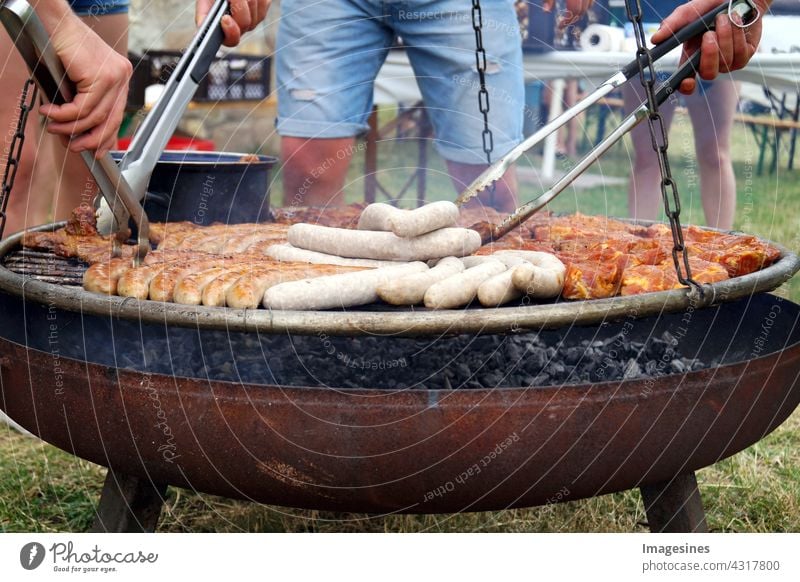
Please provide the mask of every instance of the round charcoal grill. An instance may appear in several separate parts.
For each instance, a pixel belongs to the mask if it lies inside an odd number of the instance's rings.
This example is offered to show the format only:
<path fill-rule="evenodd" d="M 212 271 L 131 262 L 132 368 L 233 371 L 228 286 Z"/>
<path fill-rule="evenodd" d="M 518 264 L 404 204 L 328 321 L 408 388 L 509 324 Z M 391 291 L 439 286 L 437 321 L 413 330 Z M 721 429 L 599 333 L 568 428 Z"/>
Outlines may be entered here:
<path fill-rule="evenodd" d="M 310 313 L 199 308 L 98 296 L 55 280 L 67 266 L 54 259 L 45 275 L 8 270 L 20 251 L 18 235 L 0 243 L 0 365 L 3 409 L 20 424 L 59 448 L 110 468 L 94 527 L 107 530 L 154 529 L 166 485 L 286 506 L 346 511 L 428 513 L 471 511 L 524 507 L 642 487 L 651 530 L 696 532 L 706 527 L 693 472 L 750 446 L 780 425 L 800 403 L 800 353 L 799 306 L 766 293 L 798 271 L 798 257 L 785 251 L 779 262 L 755 274 L 714 285 L 713 298 L 718 304 L 696 310 L 683 290 L 607 300 L 449 312 L 386 310 Z M 569 364 L 575 375 L 551 374 Z M 622 371 L 617 362 L 622 356 L 630 360 Z"/>

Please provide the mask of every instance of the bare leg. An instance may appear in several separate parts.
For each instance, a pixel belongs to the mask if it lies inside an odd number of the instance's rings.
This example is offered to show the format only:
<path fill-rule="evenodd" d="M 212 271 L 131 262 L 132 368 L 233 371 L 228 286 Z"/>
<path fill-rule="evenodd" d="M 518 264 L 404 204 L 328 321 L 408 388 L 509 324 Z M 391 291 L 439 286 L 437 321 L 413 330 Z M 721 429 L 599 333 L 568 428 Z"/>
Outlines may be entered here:
<path fill-rule="evenodd" d="M 652 220 L 657 219 L 663 205 L 660 188 L 661 179 L 657 156 L 653 150 L 648 127 L 646 121 L 641 123 L 631 133 L 634 150 L 634 157 L 629 185 L 628 206 L 628 213 L 631 218 Z M 633 79 L 623 87 L 626 114 L 631 111 L 645 99 L 645 94 L 637 79 Z M 674 113 L 674 105 L 667 102 L 660 109 L 664 120 L 665 128 L 668 132 Z"/>
<path fill-rule="evenodd" d="M 733 226 L 736 204 L 736 186 L 731 154 L 731 133 L 738 100 L 738 90 L 736 82 L 725 80 L 717 80 L 703 94 L 698 90 L 685 100 L 693 124 L 695 146 L 699 169 L 702 201 L 706 223 L 710 226 L 730 230 Z"/>
<path fill-rule="evenodd" d="M 52 145 L 56 165 L 55 170 L 59 178 L 56 182 L 57 185 L 53 207 L 53 219 L 62 220 L 68 218 L 74 208 L 84 203 L 91 204 L 96 190 L 93 180 L 89 171 L 78 154 L 68 152 L 58 139 L 48 136 Z M 127 55 L 127 44 L 128 16 L 124 14 L 94 17 L 89 16 L 82 19 L 88 25 L 108 44 L 123 55 Z"/>
<path fill-rule="evenodd" d="M 46 220 L 51 203 L 52 188 L 40 192 L 37 187 L 31 192 L 35 166 L 41 171 L 50 166 L 49 148 L 40 148 L 41 129 L 37 113 L 33 112 L 29 117 L 26 129 L 26 137 L 19 167 L 17 171 L 14 188 L 11 194 L 7 210 L 8 216 L 4 235 L 8 235 L 34 225 L 40 224 Z M 4 171 L 9 156 L 12 137 L 18 121 L 20 93 L 28 76 L 27 66 L 15 49 L 9 35 L 0 34 L 0 76 L 5 93 L 0 99 L 0 131 L 3 135 L 0 139 L 0 172 Z M 48 183 L 53 183 L 52 175 Z"/>
<path fill-rule="evenodd" d="M 513 166 L 502 178 L 496 182 L 496 188 L 494 198 L 494 203 L 490 200 L 491 196 L 489 192 L 485 191 L 480 194 L 477 199 L 468 204 L 467 208 L 474 205 L 490 206 L 502 212 L 511 212 L 519 206 L 517 195 L 517 178 L 516 171 Z M 467 164 L 451 161 L 447 161 L 448 170 L 457 192 L 461 192 L 486 169 L 486 165 Z"/>
<path fill-rule="evenodd" d="M 354 150 L 354 138 L 317 139 L 301 138 L 284 136 L 281 140 L 281 152 L 283 164 L 283 206 L 339 206 L 344 204 L 344 194 L 343 189 L 351 157 Z"/>
<path fill-rule="evenodd" d="M 284 136 L 281 141 L 284 195 L 282 202 L 284 206 L 338 206 L 344 204 L 344 185 L 351 157 L 355 150 L 353 138 L 313 139 Z M 497 184 L 494 206 L 499 210 L 509 212 L 517 207 L 516 191 L 517 187 L 516 172 L 512 169 Z M 484 165 L 466 164 L 448 161 L 447 166 L 456 190 L 460 192 L 485 169 Z M 479 198 L 481 204 L 489 205 L 489 193 L 483 193 Z"/>
<path fill-rule="evenodd" d="M 572 157 L 576 156 L 577 152 L 578 118 L 574 116 L 566 125 L 558 131 L 558 142 L 557 151 L 567 156 Z M 566 82 L 564 100 L 565 109 L 574 105 L 578 99 L 578 84 L 577 80 L 571 79 Z"/>

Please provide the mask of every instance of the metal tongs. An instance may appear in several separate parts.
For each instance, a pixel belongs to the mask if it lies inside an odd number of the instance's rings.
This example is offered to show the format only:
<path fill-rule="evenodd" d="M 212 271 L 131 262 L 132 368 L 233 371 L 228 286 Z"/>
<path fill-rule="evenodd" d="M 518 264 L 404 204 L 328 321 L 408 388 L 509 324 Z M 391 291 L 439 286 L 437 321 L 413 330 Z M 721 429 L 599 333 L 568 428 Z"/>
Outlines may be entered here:
<path fill-rule="evenodd" d="M 590 94 L 527 138 L 487 169 L 463 191 L 456 201 L 457 205 L 461 206 L 502 177 L 515 161 L 525 152 L 572 119 L 586 110 L 612 91 L 628 81 L 639 73 L 639 62 L 635 59 L 599 86 Z M 484 244 L 500 238 L 523 223 L 562 192 L 606 151 L 648 116 L 650 112 L 646 100 L 622 121 L 620 125 L 597 145 L 568 172 L 548 190 L 535 199 L 521 206 L 492 231 L 484 235 Z M 716 17 L 727 10 L 729 15 L 738 14 L 747 27 L 761 15 L 753 0 L 725 0 L 724 3 L 678 31 L 669 38 L 651 49 L 651 55 L 654 62 L 685 42 L 707 31 L 714 30 Z M 656 101 L 660 106 L 677 90 L 683 80 L 694 74 L 699 66 L 701 55 L 699 49 L 681 65 L 678 70 L 659 86 L 656 95 Z"/>
<path fill-rule="evenodd" d="M 150 250 L 149 235 L 149 222 L 141 203 L 154 168 L 224 39 L 221 20 L 229 8 L 228 0 L 217 0 L 170 77 L 162 95 L 141 125 L 119 167 L 110 154 L 96 160 L 91 152 L 82 152 L 81 156 L 98 185 L 99 193 L 95 200 L 98 218 L 98 229 L 101 234 L 114 234 L 114 255 L 119 256 L 122 244 L 127 240 L 129 220 L 133 219 L 136 229 L 137 249 L 133 261 L 137 266 Z M 51 44 L 49 36 L 35 11 L 25 0 L 0 0 L 0 19 L 26 62 L 43 95 L 53 104 L 62 104 L 72 100 L 75 90 Z"/>

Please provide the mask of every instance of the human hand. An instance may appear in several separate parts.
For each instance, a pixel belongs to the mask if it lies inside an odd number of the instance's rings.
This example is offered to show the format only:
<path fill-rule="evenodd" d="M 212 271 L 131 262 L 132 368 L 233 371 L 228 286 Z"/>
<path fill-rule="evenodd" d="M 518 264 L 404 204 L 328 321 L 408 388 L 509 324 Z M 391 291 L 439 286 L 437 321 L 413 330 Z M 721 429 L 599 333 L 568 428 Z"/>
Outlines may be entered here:
<path fill-rule="evenodd" d="M 761 18 L 746 28 L 741 28 L 732 23 L 726 10 L 719 14 L 716 18 L 714 31 L 710 31 L 684 44 L 681 63 L 697 50 L 701 50 L 701 60 L 698 72 L 702 79 L 712 80 L 720 73 L 726 73 L 743 68 L 749 61 L 756 51 L 762 35 L 762 25 Z M 709 11 L 721 4 L 720 0 L 693 0 L 678 8 L 662 22 L 661 27 L 651 39 L 655 45 L 669 38 L 676 31 L 696 20 Z M 683 81 L 679 89 L 682 93 L 689 94 L 693 92 L 697 83 L 696 79 L 690 78 Z M 772 0 L 753 0 L 761 14 L 765 14 Z M 740 20 L 737 14 L 732 17 Z"/>
<path fill-rule="evenodd" d="M 243 34 L 252 30 L 265 18 L 272 0 L 230 0 L 230 14 L 223 16 L 221 23 L 225 36 L 224 45 L 231 47 L 236 46 L 240 41 Z M 204 21 L 214 3 L 214 0 L 197 0 L 195 20 L 198 26 Z"/>
<path fill-rule="evenodd" d="M 54 49 L 64 65 L 67 76 L 75 85 L 75 93 L 71 101 L 62 105 L 46 104 L 40 107 L 40 113 L 48 119 L 47 131 L 60 137 L 70 151 L 77 152 L 92 150 L 99 159 L 116 146 L 117 134 L 123 118 L 129 83 L 132 73 L 132 66 L 128 59 L 114 50 L 78 18 L 71 14 L 62 19 L 56 27 L 49 31 Z"/>
<path fill-rule="evenodd" d="M 566 10 L 560 16 L 557 24 L 559 29 L 563 29 L 567 26 L 576 22 L 581 18 L 594 2 L 594 0 L 566 0 Z M 545 12 L 549 12 L 553 10 L 556 0 L 543 0 L 542 5 Z"/>

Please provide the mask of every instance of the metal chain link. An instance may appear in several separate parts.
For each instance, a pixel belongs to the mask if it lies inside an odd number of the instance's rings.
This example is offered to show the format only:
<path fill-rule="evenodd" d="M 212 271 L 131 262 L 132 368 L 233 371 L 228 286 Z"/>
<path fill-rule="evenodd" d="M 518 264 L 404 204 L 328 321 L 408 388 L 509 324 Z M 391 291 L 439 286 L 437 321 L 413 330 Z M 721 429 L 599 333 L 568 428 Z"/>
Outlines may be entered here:
<path fill-rule="evenodd" d="M 678 279 L 681 284 L 694 287 L 702 293 L 702 288 L 692 277 L 688 253 L 684 240 L 680 219 L 681 206 L 678 188 L 671 172 L 668 156 L 668 138 L 663 119 L 660 113 L 655 91 L 656 75 L 653 59 L 647 43 L 643 25 L 640 0 L 625 0 L 628 19 L 632 22 L 637 46 L 636 56 L 639 67 L 640 81 L 646 92 L 649 112 L 648 123 L 653 149 L 657 156 L 661 178 L 660 185 L 664 209 L 669 221 L 673 240 L 672 256 Z M 685 269 L 685 276 L 681 268 L 682 262 Z"/>
<path fill-rule="evenodd" d="M 31 78 L 26 81 L 21 94 L 19 108 L 19 116 L 15 133 L 11 142 L 7 161 L 0 191 L 0 239 L 2 239 L 7 219 L 7 208 L 11 192 L 13 188 L 18 168 L 20 164 L 25 136 L 24 132 L 29 114 L 35 105 L 38 94 L 38 89 L 33 79 Z"/>
<path fill-rule="evenodd" d="M 475 52 L 477 69 L 479 78 L 478 104 L 480 113 L 483 115 L 484 127 L 482 134 L 482 144 L 486 159 L 487 165 L 491 165 L 494 146 L 493 135 L 489 125 L 489 115 L 490 108 L 488 91 L 486 85 L 486 77 L 487 61 L 486 52 L 483 43 L 483 31 L 482 11 L 480 0 L 472 0 L 472 23 L 476 41 L 476 48 Z M 490 205 L 494 206 L 495 200 L 496 182 L 490 186 Z"/>

